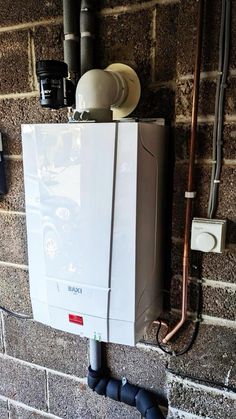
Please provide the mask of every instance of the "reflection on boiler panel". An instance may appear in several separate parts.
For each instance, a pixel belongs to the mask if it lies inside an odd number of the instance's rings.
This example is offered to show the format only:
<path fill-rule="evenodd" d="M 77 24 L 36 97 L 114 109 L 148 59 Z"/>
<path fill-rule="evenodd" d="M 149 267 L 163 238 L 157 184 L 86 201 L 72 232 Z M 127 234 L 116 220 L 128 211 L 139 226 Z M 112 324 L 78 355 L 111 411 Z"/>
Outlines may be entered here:
<path fill-rule="evenodd" d="M 29 264 L 30 290 L 34 319 L 61 330 L 104 341 L 133 345 L 142 337 L 153 320 L 158 317 L 162 309 L 162 262 L 161 247 L 156 243 L 162 243 L 163 235 L 163 214 L 164 168 L 163 157 L 166 140 L 164 127 L 153 123 L 123 122 L 116 123 L 99 123 L 45 124 L 23 126 L 23 153 Z M 80 321 L 70 322 L 71 317 Z"/>

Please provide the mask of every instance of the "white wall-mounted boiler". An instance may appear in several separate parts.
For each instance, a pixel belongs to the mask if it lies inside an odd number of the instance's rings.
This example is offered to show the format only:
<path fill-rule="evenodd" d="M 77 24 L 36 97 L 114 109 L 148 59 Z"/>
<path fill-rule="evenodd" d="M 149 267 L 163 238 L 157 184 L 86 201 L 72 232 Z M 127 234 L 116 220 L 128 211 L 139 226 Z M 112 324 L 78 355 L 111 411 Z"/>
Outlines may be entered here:
<path fill-rule="evenodd" d="M 165 210 L 164 199 L 166 159 L 166 128 L 154 122 L 123 122 L 97 123 L 85 123 L 22 125 L 22 132 L 29 264 L 30 289 L 34 319 L 57 329 L 104 341 L 133 345 L 143 336 L 151 322 L 158 317 L 162 309 L 162 272 L 163 264 L 162 243 L 164 231 L 163 214 Z"/>

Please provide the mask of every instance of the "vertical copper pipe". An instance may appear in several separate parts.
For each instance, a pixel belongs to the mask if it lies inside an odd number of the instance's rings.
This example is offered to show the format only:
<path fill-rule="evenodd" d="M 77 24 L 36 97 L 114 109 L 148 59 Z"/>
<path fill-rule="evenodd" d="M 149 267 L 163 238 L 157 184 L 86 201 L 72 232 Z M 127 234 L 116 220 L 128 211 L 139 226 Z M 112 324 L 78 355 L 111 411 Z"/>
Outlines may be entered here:
<path fill-rule="evenodd" d="M 172 330 L 167 334 L 163 340 L 163 343 L 167 343 L 176 333 L 182 326 L 185 323 L 187 315 L 188 297 L 189 266 L 190 246 L 190 238 L 193 202 L 194 195 L 193 192 L 193 180 L 195 157 L 197 134 L 197 120 L 199 96 L 201 60 L 202 46 L 203 22 L 203 14 L 204 0 L 198 0 L 199 5 L 198 8 L 197 36 L 196 55 L 194 74 L 193 96 L 192 109 L 191 134 L 189 157 L 188 180 L 186 199 L 185 225 L 183 257 L 183 274 L 182 297 L 181 319 Z"/>

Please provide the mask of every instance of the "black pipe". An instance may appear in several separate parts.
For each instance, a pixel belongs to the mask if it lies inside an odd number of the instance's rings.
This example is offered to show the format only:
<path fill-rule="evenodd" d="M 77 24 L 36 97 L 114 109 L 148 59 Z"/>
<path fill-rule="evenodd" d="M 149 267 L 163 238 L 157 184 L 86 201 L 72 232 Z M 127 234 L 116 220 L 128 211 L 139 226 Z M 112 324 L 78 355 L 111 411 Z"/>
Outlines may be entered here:
<path fill-rule="evenodd" d="M 71 80 L 76 84 L 80 76 L 80 18 L 81 0 L 63 0 L 63 14 L 64 36 L 64 60 L 68 66 L 69 75 Z"/>
<path fill-rule="evenodd" d="M 95 25 L 95 0 L 82 0 L 81 4 L 80 21 L 80 25 L 81 39 L 80 43 L 81 55 L 81 76 L 88 71 L 94 68 L 94 47 Z"/>
<path fill-rule="evenodd" d="M 137 386 L 131 384 L 127 382 L 124 383 L 120 380 L 112 378 L 105 374 L 102 370 L 94 371 L 89 366 L 88 375 L 88 386 L 94 391 L 98 394 L 108 397 L 116 401 L 120 401 L 131 406 L 135 406 L 139 411 L 144 418 L 149 419 L 164 419 L 164 416 L 161 411 L 155 399 L 155 396 L 150 392 Z"/>

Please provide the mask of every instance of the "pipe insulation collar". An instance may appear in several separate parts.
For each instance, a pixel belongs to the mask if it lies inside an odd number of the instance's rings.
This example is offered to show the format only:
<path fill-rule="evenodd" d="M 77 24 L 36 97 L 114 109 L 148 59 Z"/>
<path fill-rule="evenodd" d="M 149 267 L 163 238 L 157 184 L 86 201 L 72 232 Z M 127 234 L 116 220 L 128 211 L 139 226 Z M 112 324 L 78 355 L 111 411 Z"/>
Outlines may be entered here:
<path fill-rule="evenodd" d="M 139 411 L 144 418 L 149 419 L 165 419 L 155 399 L 154 395 L 150 392 L 139 387 L 131 384 L 127 382 L 124 385 L 121 380 L 118 380 L 105 375 L 102 369 L 95 371 L 89 367 L 88 372 L 88 386 L 94 391 L 98 394 L 113 399 L 113 400 L 122 402 L 131 406 L 135 406 Z"/>

